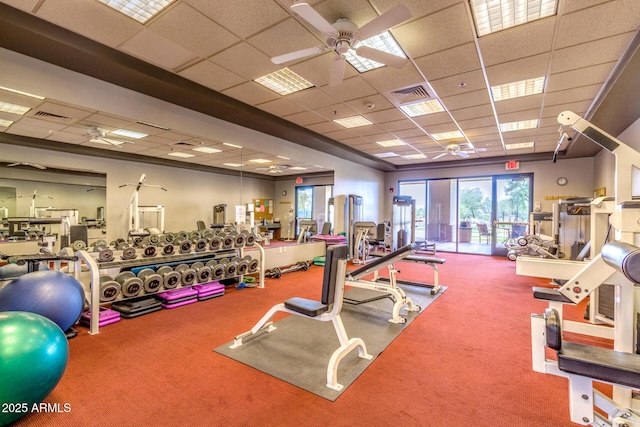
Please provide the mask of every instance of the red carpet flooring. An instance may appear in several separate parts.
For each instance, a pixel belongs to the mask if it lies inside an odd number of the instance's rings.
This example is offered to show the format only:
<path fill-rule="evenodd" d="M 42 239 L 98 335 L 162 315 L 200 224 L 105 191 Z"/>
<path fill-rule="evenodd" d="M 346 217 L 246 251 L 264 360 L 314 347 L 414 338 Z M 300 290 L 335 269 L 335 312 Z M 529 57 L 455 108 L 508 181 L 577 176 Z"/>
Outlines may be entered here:
<path fill-rule="evenodd" d="M 280 279 L 268 280 L 265 289 L 229 289 L 223 297 L 171 310 L 166 310 L 104 327 L 99 335 L 91 336 L 81 326 L 79 336 L 70 341 L 70 362 L 64 377 L 46 402 L 70 404 L 70 413 L 32 413 L 15 423 L 20 426 L 400 426 L 570 426 L 566 379 L 532 372 L 530 358 L 530 314 L 542 312 L 546 305 L 532 298 L 531 286 L 546 284 L 544 280 L 515 276 L 515 264 L 503 258 L 439 253 L 448 260 L 441 268 L 441 283 L 449 289 L 421 314 L 334 403 L 215 353 L 212 349 L 232 339 L 234 335 L 247 330 L 274 304 L 293 296 L 317 298 L 320 291 L 322 267 L 312 267 L 309 271 L 286 274 Z M 431 282 L 431 268 L 403 262 L 397 264 L 402 278 Z M 568 316 L 581 319 L 584 306 L 565 311 Z"/>

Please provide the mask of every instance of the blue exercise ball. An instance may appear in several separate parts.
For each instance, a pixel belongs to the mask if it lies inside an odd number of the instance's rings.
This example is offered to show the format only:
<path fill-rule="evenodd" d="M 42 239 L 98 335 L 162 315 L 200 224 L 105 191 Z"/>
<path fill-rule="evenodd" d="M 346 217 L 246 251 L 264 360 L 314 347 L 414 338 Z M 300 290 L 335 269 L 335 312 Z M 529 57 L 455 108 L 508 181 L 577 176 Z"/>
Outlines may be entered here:
<path fill-rule="evenodd" d="M 11 263 L 0 267 L 0 281 L 5 280 L 9 280 L 27 274 L 28 270 L 28 265 L 25 263 L 24 265 L 12 264 Z M 49 270 L 49 268 L 45 266 L 41 265 L 39 270 Z"/>
<path fill-rule="evenodd" d="M 48 396 L 62 378 L 67 365 L 69 352 L 67 340 L 63 331 L 52 321 L 38 314 L 22 312 L 1 312 L 0 317 L 0 400 L 5 406 L 0 413 L 0 425 L 5 425 L 20 418 L 28 413 Z"/>
<path fill-rule="evenodd" d="M 56 271 L 49 270 L 32 272 L 19 277 L 0 289 L 0 312 L 11 311 L 19 311 L 35 313 L 43 316 L 53 321 L 64 331 L 68 330 L 80 317 L 84 308 L 85 295 L 83 286 L 72 276 Z"/>

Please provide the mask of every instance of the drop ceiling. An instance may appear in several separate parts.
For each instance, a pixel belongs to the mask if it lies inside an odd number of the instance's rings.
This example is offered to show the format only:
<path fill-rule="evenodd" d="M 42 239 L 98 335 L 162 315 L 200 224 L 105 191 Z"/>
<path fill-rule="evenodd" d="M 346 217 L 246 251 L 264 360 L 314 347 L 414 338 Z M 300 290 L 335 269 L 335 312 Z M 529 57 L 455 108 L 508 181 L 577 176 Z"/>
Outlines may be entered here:
<path fill-rule="evenodd" d="M 616 135 L 640 116 L 637 100 L 640 90 L 636 70 L 640 3 L 636 0 L 560 0 L 555 15 L 478 38 L 469 2 L 458 0 L 391 0 L 309 1 L 316 11 L 331 23 L 344 16 L 360 27 L 400 3 L 407 6 L 413 17 L 390 30 L 410 62 L 401 69 L 383 67 L 362 73 L 347 64 L 342 85 L 328 86 L 330 64 L 336 54 L 331 51 L 283 64 L 314 85 L 309 89 L 283 96 L 256 83 L 255 79 L 284 67 L 273 63 L 269 58 L 326 43 L 325 36 L 290 9 L 291 0 L 176 0 L 143 25 L 95 0 L 0 0 L 0 46 L 305 146 L 386 171 L 497 162 L 510 158 L 529 159 L 550 158 L 558 143 L 557 114 L 570 109 Z M 0 142 L 41 141 L 64 144 L 66 149 L 143 159 L 175 160 L 169 153 L 196 154 L 179 160 L 182 164 L 238 170 L 228 163 L 242 164 L 245 171 L 268 175 L 301 175 L 326 169 L 304 158 L 290 158 L 287 153 L 263 152 L 258 144 L 238 149 L 211 135 L 193 134 L 186 128 L 162 129 L 163 123 L 140 123 L 139 117 L 125 117 L 50 98 L 44 92 L 44 101 L 17 95 L 3 100 L 32 108 L 25 116 L 0 111 L 0 119 L 11 121 L 10 126 L 0 126 Z M 545 76 L 544 93 L 494 102 L 490 86 Z M 398 108 L 402 101 L 418 95 L 441 102 L 444 111 L 411 118 Z M 593 155 L 599 147 L 579 137 L 570 146 L 560 147 L 566 157 Z M 92 141 L 86 130 L 97 125 L 110 138 L 125 142 L 117 146 Z M 367 118 L 373 124 L 347 129 L 332 120 L 357 115 Z M 534 129 L 503 132 L 499 125 L 522 120 L 538 120 Z M 120 127 L 149 135 L 135 140 L 109 134 Z M 470 154 L 467 159 L 445 153 L 450 143 L 460 144 Z M 434 134 L 461 131 L 462 138 L 435 140 Z M 506 150 L 509 144 L 534 142 L 534 147 Z M 398 139 L 405 144 L 385 148 L 379 142 Z M 211 154 L 192 150 L 201 146 L 222 150 Z M 262 158 L 269 163 L 250 162 Z"/>

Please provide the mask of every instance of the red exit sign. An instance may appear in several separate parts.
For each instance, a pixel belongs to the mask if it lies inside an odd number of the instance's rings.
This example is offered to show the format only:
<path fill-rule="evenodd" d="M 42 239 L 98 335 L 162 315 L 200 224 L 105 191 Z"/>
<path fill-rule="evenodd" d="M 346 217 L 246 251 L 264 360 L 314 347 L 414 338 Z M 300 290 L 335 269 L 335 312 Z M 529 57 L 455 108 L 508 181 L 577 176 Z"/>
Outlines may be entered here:
<path fill-rule="evenodd" d="M 515 170 L 519 169 L 519 161 L 515 160 L 510 160 L 506 162 L 505 167 L 506 170 Z"/>
<path fill-rule="evenodd" d="M 302 184 L 303 182 L 303 181 L 302 177 L 297 177 L 295 181 L 296 184 Z"/>

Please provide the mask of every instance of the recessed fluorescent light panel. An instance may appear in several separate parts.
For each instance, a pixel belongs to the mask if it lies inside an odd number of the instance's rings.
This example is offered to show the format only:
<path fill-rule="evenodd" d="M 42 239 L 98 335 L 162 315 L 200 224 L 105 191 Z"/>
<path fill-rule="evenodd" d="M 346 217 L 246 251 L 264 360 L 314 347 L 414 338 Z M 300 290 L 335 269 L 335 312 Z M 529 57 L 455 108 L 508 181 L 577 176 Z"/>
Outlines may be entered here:
<path fill-rule="evenodd" d="M 282 69 L 254 80 L 258 83 L 274 91 L 283 96 L 309 88 L 314 86 L 309 82 L 294 72 L 286 68 Z"/>
<path fill-rule="evenodd" d="M 392 139 L 394 140 L 377 141 L 376 144 L 381 145 L 379 146 L 386 147 L 397 146 L 406 145 L 406 143 L 398 139 Z"/>
<path fill-rule="evenodd" d="M 138 139 L 148 136 L 148 134 L 133 131 L 124 129 L 120 129 L 110 132 L 112 134 L 129 137 L 131 138 Z"/>
<path fill-rule="evenodd" d="M 241 146 L 229 143 L 223 143 L 223 145 L 235 148 L 242 149 L 243 147 Z"/>
<path fill-rule="evenodd" d="M 557 4 L 557 0 L 470 0 L 477 32 L 478 36 L 482 36 L 508 28 L 523 24 L 556 14 Z"/>
<path fill-rule="evenodd" d="M 17 90 L 0 86 L 0 89 L 3 90 L 14 93 L 30 97 L 38 99 L 43 100 L 46 98 L 38 95 L 35 95 L 30 93 Z"/>
<path fill-rule="evenodd" d="M 463 138 L 465 136 L 459 130 L 458 131 L 454 131 L 438 133 L 431 134 L 432 137 L 436 140 L 446 140 L 459 138 Z"/>
<path fill-rule="evenodd" d="M 393 152 L 384 152 L 386 153 L 382 153 L 374 154 L 375 157 L 382 158 L 386 158 L 395 157 L 399 156 L 399 155 Z"/>
<path fill-rule="evenodd" d="M 180 152 L 172 152 L 168 155 L 183 158 L 188 158 L 193 157 L 196 155 Z"/>
<path fill-rule="evenodd" d="M 504 123 L 500 124 L 500 129 L 502 132 L 506 132 L 536 128 L 538 125 L 538 118 L 533 120 L 527 120 L 515 122 Z"/>
<path fill-rule="evenodd" d="M 531 148 L 534 147 L 535 143 L 533 142 L 526 142 L 522 143 L 519 143 L 505 144 L 505 148 L 508 150 L 519 149 Z"/>
<path fill-rule="evenodd" d="M 411 159 L 409 160 L 418 159 L 423 159 L 427 158 L 426 155 L 422 154 L 410 154 L 412 155 L 407 155 L 401 156 L 405 159 Z"/>
<path fill-rule="evenodd" d="M 404 58 L 407 57 L 391 34 L 388 31 L 381 34 L 374 36 L 359 43 L 358 46 L 365 46 L 373 48 Z M 384 66 L 385 65 L 356 55 L 354 50 L 349 50 L 344 54 L 348 62 L 361 73 Z"/>
<path fill-rule="evenodd" d="M 235 167 L 240 167 L 245 166 L 245 164 L 237 163 L 223 163 L 224 166 Z"/>
<path fill-rule="evenodd" d="M 544 87 L 545 77 L 539 77 L 537 78 L 524 80 L 491 87 L 491 89 L 494 101 L 499 101 L 542 93 Z"/>
<path fill-rule="evenodd" d="M 287 160 L 291 160 L 290 158 L 283 156 L 278 156 L 280 155 L 276 156 L 281 159 Z"/>
<path fill-rule="evenodd" d="M 424 101 L 407 105 L 400 105 L 401 110 L 405 112 L 409 117 L 413 117 L 418 116 L 440 112 L 445 111 L 442 105 L 439 101 L 434 99 L 435 100 Z"/>
<path fill-rule="evenodd" d="M 263 164 L 267 163 L 271 163 L 271 161 L 266 159 L 258 158 L 259 159 L 255 159 L 249 160 L 250 162 Z"/>
<path fill-rule="evenodd" d="M 0 101 L 0 111 L 19 115 L 23 115 L 31 109 L 30 107 L 27 107 Z"/>
<path fill-rule="evenodd" d="M 287 168 L 290 170 L 307 170 L 307 168 L 298 166 L 294 166 L 294 167 Z"/>
<path fill-rule="evenodd" d="M 197 147 L 199 148 L 194 148 L 191 150 L 209 154 L 222 152 L 222 150 L 210 147 Z"/>
<path fill-rule="evenodd" d="M 318 165 L 313 165 L 316 167 L 320 168 L 324 168 L 324 166 Z"/>
<path fill-rule="evenodd" d="M 333 120 L 336 123 L 346 128 L 351 128 L 374 124 L 363 116 L 353 116 L 344 118 Z"/>
<path fill-rule="evenodd" d="M 141 23 L 145 23 L 149 19 L 159 12 L 168 5 L 174 1 L 172 0 L 98 0 L 102 3 L 125 15 L 130 17 Z"/>
<path fill-rule="evenodd" d="M 13 122 L 8 120 L 0 119 L 0 126 L 2 127 L 6 127 L 10 126 Z"/>

